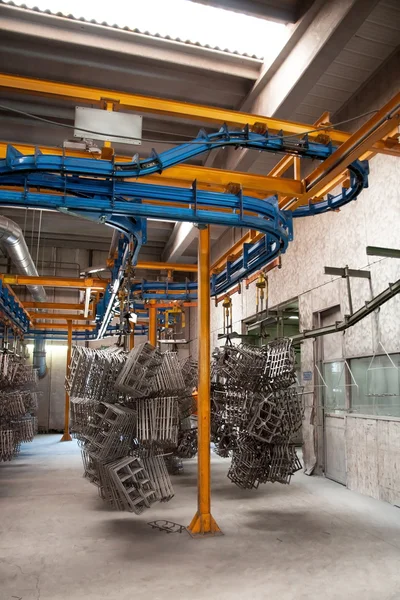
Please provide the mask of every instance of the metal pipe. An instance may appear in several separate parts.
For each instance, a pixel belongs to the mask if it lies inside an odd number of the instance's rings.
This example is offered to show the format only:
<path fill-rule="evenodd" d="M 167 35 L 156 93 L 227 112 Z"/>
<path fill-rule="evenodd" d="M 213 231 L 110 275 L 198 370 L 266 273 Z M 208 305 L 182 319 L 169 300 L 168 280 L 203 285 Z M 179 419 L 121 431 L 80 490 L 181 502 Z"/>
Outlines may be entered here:
<path fill-rule="evenodd" d="M 65 396 L 65 408 L 64 429 L 64 433 L 60 441 L 62 442 L 69 441 L 73 441 L 69 431 L 70 415 L 70 397 L 68 391 L 66 391 Z M 72 324 L 72 320 L 68 320 L 68 342 L 67 353 L 66 374 L 68 375 L 69 368 L 71 359 L 72 349 L 72 331 L 73 327 Z"/>
<path fill-rule="evenodd" d="M 37 277 L 38 273 L 28 248 L 21 229 L 17 223 L 4 216 L 0 215 L 0 243 L 3 248 L 15 266 L 17 272 L 29 276 Z M 45 338 L 40 339 L 35 339 L 33 354 L 33 367 L 38 369 L 38 374 L 41 379 L 46 375 L 46 363 Z M 47 301 L 47 296 L 44 289 L 41 285 L 31 284 L 27 286 L 34 301 L 39 303 Z"/>
<path fill-rule="evenodd" d="M 155 300 L 150 300 L 149 307 L 149 341 L 155 348 L 157 344 L 157 308 Z"/>
<path fill-rule="evenodd" d="M 195 536 L 214 535 L 221 532 L 211 514 L 211 482 L 210 459 L 210 236 L 209 225 L 199 230 L 198 259 L 199 304 L 198 323 L 199 367 L 198 408 L 198 509 L 188 528 L 190 535 Z"/>

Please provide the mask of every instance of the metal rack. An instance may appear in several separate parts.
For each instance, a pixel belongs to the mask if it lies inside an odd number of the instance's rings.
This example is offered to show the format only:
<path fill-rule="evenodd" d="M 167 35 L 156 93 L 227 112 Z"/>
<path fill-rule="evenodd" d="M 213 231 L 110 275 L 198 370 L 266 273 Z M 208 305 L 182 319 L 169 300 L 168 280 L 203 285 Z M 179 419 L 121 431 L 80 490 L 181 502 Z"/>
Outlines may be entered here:
<path fill-rule="evenodd" d="M 136 347 L 129 353 L 112 350 L 91 350 L 79 347 L 74 348 L 66 384 L 71 396 L 71 430 L 81 446 L 85 478 L 98 487 L 100 495 L 114 510 L 126 510 L 139 514 L 157 501 L 168 502 L 174 494 L 167 466 L 166 458 L 174 457 L 174 461 L 179 461 L 181 456 L 193 456 L 197 450 L 197 430 L 192 429 L 191 415 L 195 409 L 192 396 L 193 384 L 197 377 L 195 362 L 190 359 L 179 361 L 175 352 L 161 353 L 147 342 Z M 103 370 L 101 386 L 97 381 L 100 377 Z"/>
<path fill-rule="evenodd" d="M 244 345 L 234 346 L 229 344 L 215 353 L 212 368 L 212 398 L 211 431 L 216 453 L 223 457 L 233 457 L 227 477 L 239 487 L 246 489 L 257 488 L 260 483 L 273 482 L 289 483 L 292 474 L 301 467 L 291 440 L 301 426 L 304 412 L 301 391 L 296 386 L 294 351 L 290 339 L 279 339 L 261 348 Z"/>

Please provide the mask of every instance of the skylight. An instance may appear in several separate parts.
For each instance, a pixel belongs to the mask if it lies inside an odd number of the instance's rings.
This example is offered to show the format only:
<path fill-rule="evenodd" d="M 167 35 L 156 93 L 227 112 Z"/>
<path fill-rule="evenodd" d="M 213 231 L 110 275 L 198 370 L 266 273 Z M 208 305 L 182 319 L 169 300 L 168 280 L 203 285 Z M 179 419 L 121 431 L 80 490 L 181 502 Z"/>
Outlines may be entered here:
<path fill-rule="evenodd" d="M 269 62 L 277 56 L 289 36 L 285 25 L 254 17 L 185 0 L 114 0 L 110 2 L 101 2 L 97 0 L 13 0 L 12 4 L 45 11 L 88 21 L 94 20 L 100 24 L 122 28 L 138 29 L 140 32 L 160 36 L 231 52 L 250 55 Z"/>

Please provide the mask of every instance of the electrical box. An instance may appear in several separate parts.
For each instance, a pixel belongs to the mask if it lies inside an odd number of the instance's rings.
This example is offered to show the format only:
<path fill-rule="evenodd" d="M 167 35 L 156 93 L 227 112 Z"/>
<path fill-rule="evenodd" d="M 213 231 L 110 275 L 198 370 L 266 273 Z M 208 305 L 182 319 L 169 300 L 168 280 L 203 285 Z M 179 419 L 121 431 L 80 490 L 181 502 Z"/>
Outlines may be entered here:
<path fill-rule="evenodd" d="M 126 113 L 83 107 L 75 107 L 74 137 L 81 138 L 87 138 L 131 145 L 141 145 L 142 141 L 142 116 Z"/>

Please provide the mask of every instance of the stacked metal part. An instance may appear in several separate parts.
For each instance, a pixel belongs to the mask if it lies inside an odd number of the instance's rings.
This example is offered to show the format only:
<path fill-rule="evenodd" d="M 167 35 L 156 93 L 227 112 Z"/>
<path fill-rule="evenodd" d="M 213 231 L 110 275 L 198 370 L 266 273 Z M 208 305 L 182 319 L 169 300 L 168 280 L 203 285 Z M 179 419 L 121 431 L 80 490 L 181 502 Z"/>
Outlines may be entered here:
<path fill-rule="evenodd" d="M 5 352 L 0 356 L 0 461 L 8 461 L 15 457 L 20 450 L 21 443 L 31 442 L 37 432 L 37 419 L 35 415 L 38 408 L 38 402 L 36 389 L 37 373 L 31 366 L 26 364 L 24 358 Z"/>
<path fill-rule="evenodd" d="M 301 426 L 304 412 L 302 398 L 296 383 L 294 351 L 290 340 L 285 338 L 277 340 L 261 348 L 242 344 L 238 346 L 227 345 L 215 353 L 212 368 L 212 411 L 211 430 L 216 452 L 223 457 L 233 456 L 227 478 L 243 489 L 257 488 L 260 483 L 272 482 L 289 483 L 293 473 L 301 468 L 301 464 L 297 456 L 293 442 L 294 436 Z"/>
<path fill-rule="evenodd" d="M 192 415 L 195 409 L 192 394 L 197 378 L 197 365 L 189 359 L 179 361 L 175 352 L 161 352 L 147 342 L 135 347 L 129 354 L 120 350 L 96 350 L 79 347 L 74 347 L 66 383 L 71 399 L 71 431 L 78 440 L 81 446 L 85 477 L 99 488 L 100 495 L 113 509 L 130 511 L 139 514 L 157 501 L 165 502 L 171 499 L 174 494 L 165 458 L 193 456 L 197 451 L 197 431 L 194 427 Z"/>

